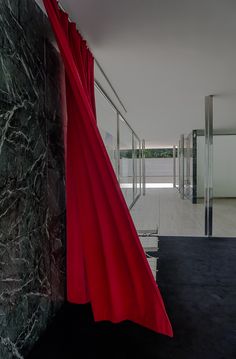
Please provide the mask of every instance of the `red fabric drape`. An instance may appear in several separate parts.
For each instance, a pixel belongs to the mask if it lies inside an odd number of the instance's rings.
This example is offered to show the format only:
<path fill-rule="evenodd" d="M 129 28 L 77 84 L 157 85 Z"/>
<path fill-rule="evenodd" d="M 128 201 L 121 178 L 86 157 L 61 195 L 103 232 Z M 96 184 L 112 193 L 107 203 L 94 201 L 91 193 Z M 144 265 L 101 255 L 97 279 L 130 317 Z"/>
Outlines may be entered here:
<path fill-rule="evenodd" d="M 59 10 L 56 0 L 44 0 L 44 4 L 57 40 L 66 71 L 66 93 L 68 122 L 67 130 L 66 176 L 67 234 L 67 297 L 70 302 L 79 304 L 91 302 L 95 320 L 107 320 L 115 322 L 130 320 L 162 334 L 172 336 L 172 329 L 166 313 L 160 293 L 150 269 L 114 172 L 96 124 L 94 93 L 94 70 L 93 57 L 80 35 L 76 30 L 75 24 L 68 22 L 68 17 L 63 11 Z"/>

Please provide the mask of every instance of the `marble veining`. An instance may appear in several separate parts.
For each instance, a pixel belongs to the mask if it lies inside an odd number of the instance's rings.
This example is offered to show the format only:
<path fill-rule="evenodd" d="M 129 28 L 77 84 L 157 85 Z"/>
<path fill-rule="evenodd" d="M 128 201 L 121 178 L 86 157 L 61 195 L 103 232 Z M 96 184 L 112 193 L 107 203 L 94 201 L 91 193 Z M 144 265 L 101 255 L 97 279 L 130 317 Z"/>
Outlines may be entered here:
<path fill-rule="evenodd" d="M 60 92 L 60 63 L 58 55 L 50 42 L 52 35 L 48 20 L 33 0 L 0 0 L 0 124 L 0 359 L 24 358 L 63 301 L 65 289 L 65 211 L 64 188 L 64 157 Z"/>

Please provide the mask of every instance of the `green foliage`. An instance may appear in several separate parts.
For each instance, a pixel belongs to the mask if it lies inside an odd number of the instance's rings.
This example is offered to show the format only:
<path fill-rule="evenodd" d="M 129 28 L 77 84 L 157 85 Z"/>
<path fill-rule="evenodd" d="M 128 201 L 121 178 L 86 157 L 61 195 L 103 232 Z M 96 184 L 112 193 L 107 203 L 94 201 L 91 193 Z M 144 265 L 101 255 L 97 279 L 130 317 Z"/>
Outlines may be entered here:
<path fill-rule="evenodd" d="M 120 150 L 120 158 L 132 158 L 132 150 Z"/>
<path fill-rule="evenodd" d="M 173 149 L 171 148 L 156 148 L 152 149 L 145 149 L 144 154 L 145 154 L 145 158 L 173 158 Z M 132 158 L 132 150 L 120 150 L 120 157 L 123 158 Z M 136 152 L 135 156 L 137 157 L 138 155 L 139 150 L 135 150 Z"/>
<path fill-rule="evenodd" d="M 155 149 L 146 149 L 145 152 L 145 158 L 173 158 L 173 149 L 171 148 L 157 148 Z"/>

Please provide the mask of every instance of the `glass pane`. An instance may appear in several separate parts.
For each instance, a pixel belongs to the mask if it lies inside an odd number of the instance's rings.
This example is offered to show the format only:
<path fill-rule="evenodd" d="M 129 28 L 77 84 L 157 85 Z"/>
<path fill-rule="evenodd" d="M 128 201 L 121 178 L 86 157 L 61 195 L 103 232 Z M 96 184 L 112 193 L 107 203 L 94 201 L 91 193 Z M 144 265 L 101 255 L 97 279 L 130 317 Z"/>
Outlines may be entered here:
<path fill-rule="evenodd" d="M 184 137 L 185 136 L 181 135 L 179 143 L 179 192 L 181 196 L 182 200 L 184 197 L 184 172 L 185 174 L 184 166 L 185 162 L 184 164 Z"/>
<path fill-rule="evenodd" d="M 141 156 L 142 158 L 141 147 L 141 140 L 138 140 L 138 147 L 139 145 L 137 152 L 138 150 L 138 154 L 137 158 L 138 158 L 137 163 L 137 167 L 138 183 L 138 193 L 141 194 L 142 180 L 142 163 Z"/>
<path fill-rule="evenodd" d="M 103 96 L 96 89 L 95 93 L 96 99 L 96 107 L 97 119 L 98 127 L 109 156 L 114 169 L 117 174 L 117 114 L 111 106 Z"/>
<path fill-rule="evenodd" d="M 193 223 L 197 225 L 193 232 L 193 235 L 200 236 L 204 235 L 205 206 L 204 203 L 204 193 L 205 161 L 205 141 L 204 130 L 200 131 L 195 131 L 195 129 L 192 133 L 192 146 L 193 144 L 192 153 L 192 179 L 191 177 L 192 185 L 192 193 L 191 200 L 193 208 L 195 212 L 194 221 Z"/>
<path fill-rule="evenodd" d="M 186 178 L 185 183 L 185 197 L 191 200 L 192 200 L 192 134 L 191 134 L 187 136 L 185 140 L 185 152 L 184 150 L 185 156 L 185 174 Z"/>
<path fill-rule="evenodd" d="M 133 201 L 133 189 L 134 191 L 133 184 L 133 148 L 132 131 L 123 119 L 119 116 L 119 127 L 120 149 L 120 182 L 121 188 L 127 204 L 129 208 Z"/>
<path fill-rule="evenodd" d="M 177 171 L 178 185 L 175 189 L 171 183 L 162 183 L 163 187 L 158 189 L 159 199 L 159 211 L 160 215 L 159 224 L 159 234 L 165 236 L 204 236 L 204 205 L 203 201 L 204 191 L 204 182 L 202 182 L 202 175 L 204 175 L 204 136 L 198 136 L 198 140 L 194 139 L 194 130 L 188 135 L 182 136 L 179 142 L 178 155 L 178 162 L 176 167 Z M 173 172 L 173 154 L 169 159 L 172 163 L 171 167 Z M 194 185 L 196 194 L 193 197 L 193 187 Z M 169 186 L 164 186 L 164 184 Z"/>
<path fill-rule="evenodd" d="M 176 162 L 176 187 L 179 191 L 179 176 L 180 170 L 179 172 L 180 164 L 180 160 L 179 162 L 180 156 L 180 147 L 178 142 L 177 151 L 176 157 L 177 155 Z"/>
<path fill-rule="evenodd" d="M 218 134 L 214 134 L 213 139 L 213 236 L 220 237 L 236 237 L 236 220 L 235 222 L 236 214 L 236 167 L 235 163 L 236 143 L 236 134 L 228 134 L 224 131 L 218 131 Z"/>
<path fill-rule="evenodd" d="M 139 177 L 138 179 L 139 171 L 138 173 L 139 148 L 139 142 L 135 135 L 133 135 L 133 161 L 134 159 L 133 166 L 133 173 L 134 179 L 133 177 L 134 193 L 134 198 L 135 200 L 138 195 L 138 185 Z"/>

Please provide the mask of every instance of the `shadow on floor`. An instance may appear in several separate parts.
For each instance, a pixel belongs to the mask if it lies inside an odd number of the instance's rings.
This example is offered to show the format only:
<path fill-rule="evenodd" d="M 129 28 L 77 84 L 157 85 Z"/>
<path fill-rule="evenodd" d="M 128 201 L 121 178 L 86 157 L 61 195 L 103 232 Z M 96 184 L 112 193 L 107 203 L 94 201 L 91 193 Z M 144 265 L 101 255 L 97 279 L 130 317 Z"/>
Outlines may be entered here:
<path fill-rule="evenodd" d="M 126 358 L 165 359 L 236 359 L 236 239 L 217 239 L 195 238 L 161 237 L 158 266 L 158 281 L 174 331 L 174 339 L 164 337 L 130 322 L 115 324 L 107 322 L 94 323 L 90 305 L 76 305 L 66 304 L 57 316 L 52 324 L 34 347 L 28 359 L 73 359 L 77 358 L 90 359 L 101 358 L 122 359 Z"/>

